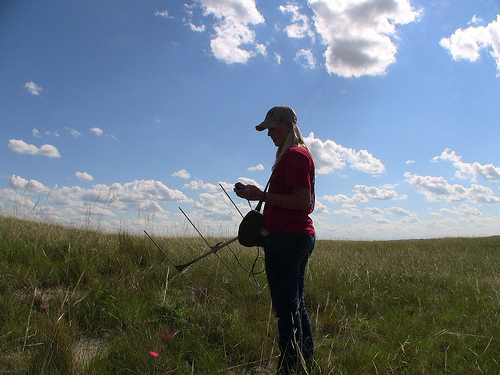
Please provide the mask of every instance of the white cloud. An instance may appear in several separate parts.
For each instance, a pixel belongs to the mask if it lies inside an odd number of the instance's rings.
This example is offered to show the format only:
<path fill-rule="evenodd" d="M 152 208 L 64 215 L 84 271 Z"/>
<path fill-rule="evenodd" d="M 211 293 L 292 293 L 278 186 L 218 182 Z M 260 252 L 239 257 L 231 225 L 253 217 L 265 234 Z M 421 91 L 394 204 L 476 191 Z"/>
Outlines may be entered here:
<path fill-rule="evenodd" d="M 360 0 L 340 0 L 336 1 L 322 0 L 309 0 L 309 4 L 315 13 L 314 20 L 316 29 L 323 42 L 327 47 L 324 54 L 327 70 L 330 74 L 334 74 L 345 77 L 359 77 L 365 75 L 377 75 L 384 74 L 388 66 L 396 61 L 397 48 L 389 36 L 396 35 L 396 25 L 412 23 L 419 17 L 419 12 L 412 9 L 410 2 L 406 0 L 388 0 L 384 1 Z"/>
<path fill-rule="evenodd" d="M 300 7 L 296 5 L 292 4 L 287 4 L 286 6 L 280 5 L 279 9 L 285 14 L 290 12 L 292 16 L 290 24 L 286 26 L 285 30 L 289 38 L 299 38 L 310 37 L 313 41 L 315 38 L 315 34 L 310 25 L 308 16 L 300 13 Z"/>
<path fill-rule="evenodd" d="M 481 18 L 476 15 L 474 15 L 471 20 L 471 21 L 468 22 L 469 25 L 474 24 L 479 24 L 484 22 L 484 19 Z"/>
<path fill-rule="evenodd" d="M 265 45 L 261 44 L 256 44 L 255 47 L 255 52 L 258 54 L 262 54 L 260 55 L 266 56 L 267 54 L 267 47 Z"/>
<path fill-rule="evenodd" d="M 20 212 L 41 218 L 45 221 L 68 225 L 88 224 L 92 217 L 97 216 L 111 217 L 120 215 L 120 219 L 113 224 L 109 222 L 102 225 L 109 228 L 113 226 L 115 230 L 123 228 L 124 223 L 129 221 L 125 216 L 134 209 L 144 215 L 161 214 L 164 219 L 168 214 L 160 204 L 171 202 L 192 202 L 181 191 L 168 188 L 162 182 L 153 180 L 136 180 L 125 184 L 115 183 L 110 186 L 99 184 L 87 189 L 77 186 L 70 187 L 66 186 L 50 188 L 35 180 L 27 180 L 19 176 L 13 175 L 10 179 L 11 189 L 0 189 L 0 199 L 6 206 L 15 207 L 16 212 Z M 40 193 L 45 193 L 47 198 L 40 200 Z M 37 210 L 33 212 L 35 205 Z M 32 195 L 36 199 L 31 199 Z"/>
<path fill-rule="evenodd" d="M 472 163 L 468 163 L 462 162 L 462 157 L 457 155 L 454 151 L 450 151 L 449 149 L 445 149 L 440 156 L 437 156 L 432 159 L 433 162 L 436 162 L 440 160 L 451 161 L 456 169 L 455 177 L 464 179 L 471 178 L 472 181 L 476 181 L 478 177 L 491 181 L 500 181 L 500 167 L 496 167 L 492 164 L 483 165 L 477 162 Z"/>
<path fill-rule="evenodd" d="M 465 203 L 464 203 L 458 207 L 453 207 L 452 209 L 444 208 L 440 209 L 440 212 L 445 213 L 450 213 L 454 215 L 466 216 L 471 215 L 477 216 L 481 215 L 481 213 L 478 208 L 469 205 Z"/>
<path fill-rule="evenodd" d="M 385 167 L 380 160 L 376 158 L 366 150 L 357 151 L 349 148 L 344 147 L 331 140 L 323 141 L 315 137 L 312 132 L 305 139 L 308 146 L 313 156 L 318 174 L 328 174 L 341 169 L 345 168 L 347 164 L 353 169 L 372 174 L 379 174 L 385 172 Z"/>
<path fill-rule="evenodd" d="M 334 210 L 333 213 L 341 215 L 345 215 L 352 219 L 359 219 L 363 217 L 363 215 L 361 211 L 354 205 L 348 205 L 344 204 L 342 209 L 338 210 Z"/>
<path fill-rule="evenodd" d="M 115 135 L 104 133 L 104 132 L 101 128 L 97 127 L 93 127 L 93 128 L 88 129 L 95 134 L 95 135 L 100 137 L 101 136 L 114 139 L 116 140 L 117 139 Z M 78 132 L 78 135 L 82 134 Z"/>
<path fill-rule="evenodd" d="M 322 199 L 323 199 L 331 203 L 341 203 L 352 202 L 351 198 L 350 198 L 346 195 L 342 194 L 338 194 L 333 196 L 329 195 L 325 195 Z"/>
<path fill-rule="evenodd" d="M 394 223 L 394 220 L 390 220 L 388 219 L 394 217 L 398 219 L 397 222 L 404 223 L 414 223 L 418 222 L 417 214 L 413 213 L 402 208 L 392 206 L 394 207 L 386 208 L 382 209 L 377 207 L 368 207 L 364 210 L 371 218 L 373 222 L 380 224 L 387 224 Z"/>
<path fill-rule="evenodd" d="M 372 219 L 375 223 L 380 224 L 389 224 L 392 222 L 383 216 L 376 215 L 372 217 Z"/>
<path fill-rule="evenodd" d="M 174 177 L 178 177 L 183 179 L 187 179 L 190 178 L 190 174 L 184 169 L 178 171 L 173 173 L 172 176 Z"/>
<path fill-rule="evenodd" d="M 296 53 L 296 55 L 294 59 L 298 64 L 307 69 L 312 69 L 316 66 L 316 61 L 311 50 L 301 49 Z"/>
<path fill-rule="evenodd" d="M 412 186 L 430 202 L 435 202 L 439 200 L 452 202 L 469 201 L 478 204 L 496 204 L 500 203 L 500 198 L 495 196 L 493 192 L 490 188 L 473 183 L 469 189 L 461 185 L 456 184 L 452 185 L 446 179 L 442 177 L 426 176 L 422 176 L 405 172 L 406 181 Z"/>
<path fill-rule="evenodd" d="M 133 201 L 138 199 L 143 200 L 148 199 L 163 202 L 181 202 L 189 201 L 185 195 L 180 190 L 173 190 L 164 185 L 162 182 L 153 180 L 136 180 L 132 182 L 123 184 L 115 183 L 110 186 L 110 188 L 114 194 L 118 195 L 119 199 L 125 201 Z"/>
<path fill-rule="evenodd" d="M 385 209 L 381 209 L 377 207 L 368 207 L 364 210 L 371 215 L 384 215 L 391 216 L 404 217 L 408 217 L 413 215 L 411 212 L 404 209 L 400 207 L 392 207 Z"/>
<path fill-rule="evenodd" d="M 61 157 L 56 147 L 48 144 L 44 144 L 39 148 L 31 144 L 27 144 L 27 143 L 21 140 L 10 139 L 8 146 L 12 151 L 22 154 L 38 155 L 45 156 L 51 158 L 57 158 Z"/>
<path fill-rule="evenodd" d="M 314 210 L 314 214 L 318 214 L 321 213 L 325 214 L 329 214 L 329 211 L 326 205 L 323 204 L 320 200 L 316 198 L 315 203 Z"/>
<path fill-rule="evenodd" d="M 28 183 L 28 180 L 25 179 L 19 176 L 13 175 L 12 175 L 10 179 L 10 184 L 13 188 L 18 189 L 24 189 Z"/>
<path fill-rule="evenodd" d="M 410 165 L 415 163 L 415 161 L 413 160 L 407 160 L 405 163 L 405 164 Z"/>
<path fill-rule="evenodd" d="M 150 202 L 184 202 L 189 201 L 185 195 L 178 190 L 172 190 L 159 181 L 151 180 L 135 180 L 135 181 L 123 184 L 115 183 L 110 186 L 100 184 L 96 185 L 91 189 L 83 189 L 79 187 L 63 187 L 54 191 L 50 196 L 62 203 L 66 199 L 76 202 L 90 202 L 99 201 L 107 204 L 112 201 L 111 207 L 125 210 L 127 207 L 142 208 L 146 206 L 152 207 Z"/>
<path fill-rule="evenodd" d="M 472 26 L 466 29 L 459 28 L 449 37 L 440 39 L 440 45 L 449 51 L 454 60 L 467 60 L 473 62 L 478 60 L 481 55 L 480 53 L 482 49 L 489 51 L 490 55 L 495 59 L 497 67 L 497 76 L 500 76 L 500 15 L 497 15 L 497 19 L 486 26 Z M 472 22 L 477 23 L 478 19 L 476 17 Z"/>
<path fill-rule="evenodd" d="M 324 54 L 328 73 L 348 77 L 359 77 L 365 75 L 377 75 L 384 74 L 388 66 L 396 61 L 397 48 L 392 39 L 397 39 L 396 26 L 413 22 L 419 17 L 421 11 L 415 11 L 408 0 L 386 0 L 382 1 L 364 0 L 309 0 L 308 4 L 314 14 L 312 18 L 301 11 L 301 6 L 290 4 L 278 6 L 282 13 L 292 15 L 284 29 L 289 38 L 300 39 L 309 38 L 314 43 L 318 34 L 326 48 Z M 192 6 L 185 5 L 187 16 L 185 22 L 193 31 L 205 32 L 205 25 L 197 26 L 192 22 L 195 11 L 201 8 L 204 17 L 213 16 L 210 46 L 213 56 L 227 64 L 246 63 L 249 59 L 258 55 L 267 55 L 267 45 L 258 43 L 255 31 L 261 31 L 252 26 L 266 22 L 257 8 L 255 0 L 197 0 Z M 294 58 L 306 67 L 312 67 L 317 65 L 309 48 L 305 48 Z M 273 51 L 273 56 L 280 65 L 282 55 Z M 277 39 L 269 38 L 267 44 Z M 275 31 L 281 28 L 276 24 Z"/>
<path fill-rule="evenodd" d="M 204 32 L 205 30 L 205 25 L 197 26 L 190 22 L 188 23 L 189 25 L 191 30 L 197 32 Z"/>
<path fill-rule="evenodd" d="M 262 164 L 258 164 L 257 166 L 247 168 L 247 170 L 252 171 L 260 171 L 264 170 L 264 166 Z"/>
<path fill-rule="evenodd" d="M 185 184 L 184 187 L 189 189 L 196 190 L 204 190 L 210 192 L 214 192 L 219 191 L 219 189 L 218 185 L 203 182 L 202 180 L 194 181 L 194 180 L 189 183 L 190 184 Z"/>
<path fill-rule="evenodd" d="M 153 14 L 156 16 L 159 16 L 165 18 L 173 19 L 173 17 L 168 15 L 168 10 L 167 10 L 160 12 L 161 11 L 157 11 Z"/>
<path fill-rule="evenodd" d="M 97 136 L 101 136 L 103 134 L 103 130 L 97 127 L 92 127 L 94 128 L 90 128 L 90 131 L 97 135 Z"/>
<path fill-rule="evenodd" d="M 58 137 L 60 136 L 58 132 L 59 131 L 48 131 L 48 130 L 44 132 L 43 135 L 48 136 L 53 136 Z M 33 128 L 32 131 L 32 136 L 36 137 L 37 138 L 41 138 L 42 136 L 37 128 Z"/>
<path fill-rule="evenodd" d="M 361 197 L 360 201 L 375 200 L 386 200 L 405 199 L 408 197 L 404 195 L 400 196 L 396 191 L 392 190 L 383 188 L 381 189 L 373 186 L 359 185 L 355 185 L 355 191 L 358 192 L 352 198 Z"/>
<path fill-rule="evenodd" d="M 359 185 L 355 185 L 354 195 L 350 198 L 344 194 L 340 194 L 332 196 L 327 195 L 322 198 L 328 202 L 337 203 L 363 203 L 368 202 L 372 200 L 402 200 L 407 199 L 407 196 L 405 195 L 400 196 L 396 191 L 389 189 L 382 188 L 382 189 L 373 186 Z"/>
<path fill-rule="evenodd" d="M 238 177 L 238 182 L 240 182 L 244 184 L 245 185 L 254 185 L 260 188 L 260 189 L 264 189 L 264 186 L 260 184 L 256 181 L 253 179 L 244 177 L 240 177 L 239 179 Z"/>
<path fill-rule="evenodd" d="M 92 175 L 91 175 L 86 172 L 80 172 L 78 170 L 75 174 L 75 175 L 79 180 L 84 181 L 93 181 L 94 179 Z"/>
<path fill-rule="evenodd" d="M 27 180 L 21 177 L 16 175 L 12 175 L 10 179 L 10 185 L 15 189 L 23 190 L 23 191 L 37 194 L 42 193 L 47 193 L 51 190 L 46 187 L 38 181 L 34 180 Z"/>
<path fill-rule="evenodd" d="M 2 200 L 2 204 L 0 206 L 4 210 L 5 208 L 10 206 L 15 207 L 15 211 L 14 215 L 22 215 L 29 211 L 31 211 L 34 206 L 37 205 L 36 201 L 26 196 L 25 192 L 21 193 L 16 191 L 8 188 L 3 188 L 5 189 L 0 189 L 0 196 Z M 7 210 L 2 212 L 7 214 Z"/>
<path fill-rule="evenodd" d="M 229 16 L 224 18 L 221 22 L 214 26 L 216 37 L 211 40 L 210 45 L 213 53 L 215 57 L 229 64 L 236 63 L 246 63 L 250 58 L 256 54 L 254 51 L 240 48 L 241 45 L 249 45 L 254 43 L 255 35 L 253 31 L 246 25 L 240 22 L 233 17 Z"/>
<path fill-rule="evenodd" d="M 232 16 L 244 23 L 247 24 L 251 23 L 256 24 L 263 22 L 264 20 L 262 16 L 258 11 L 254 0 L 199 0 L 204 9 L 204 14 L 207 15 L 212 14 L 218 19 L 222 19 L 226 17 Z"/>
<path fill-rule="evenodd" d="M 72 136 L 76 138 L 80 136 L 81 136 L 82 133 L 76 130 L 71 128 L 65 127 L 65 128 Z"/>
<path fill-rule="evenodd" d="M 31 81 L 26 83 L 25 83 L 24 87 L 27 89 L 30 94 L 35 96 L 39 96 L 40 94 L 43 90 L 44 89 L 33 82 Z"/>
<path fill-rule="evenodd" d="M 417 220 L 406 218 L 390 221 L 386 220 L 382 229 L 378 222 L 368 223 L 363 221 L 351 222 L 347 225 L 330 225 L 316 226 L 319 231 L 326 231 L 334 234 L 332 238 L 339 239 L 349 238 L 362 240 L 375 239 L 386 239 L 391 232 L 391 239 L 406 239 L 456 237 L 472 237 L 487 236 L 497 232 L 500 222 L 498 215 L 492 216 L 480 215 L 482 216 L 458 216 L 446 215 L 425 220 L 421 219 Z M 346 220 L 342 218 L 342 223 Z"/>
<path fill-rule="evenodd" d="M 229 64 L 236 63 L 245 63 L 252 57 L 258 54 L 265 54 L 265 46 L 255 42 L 255 34 L 248 25 L 263 23 L 265 19 L 258 11 L 254 0 L 200 0 L 204 16 L 212 15 L 216 18 L 216 22 L 213 27 L 216 35 L 211 39 L 210 44 L 212 52 L 216 58 Z M 248 45 L 249 49 L 241 48 Z"/>
<path fill-rule="evenodd" d="M 199 196 L 200 202 L 194 202 L 193 207 L 204 212 L 212 214 L 220 214 L 227 213 L 228 206 L 227 201 L 223 193 L 213 194 L 205 193 L 201 193 Z"/>

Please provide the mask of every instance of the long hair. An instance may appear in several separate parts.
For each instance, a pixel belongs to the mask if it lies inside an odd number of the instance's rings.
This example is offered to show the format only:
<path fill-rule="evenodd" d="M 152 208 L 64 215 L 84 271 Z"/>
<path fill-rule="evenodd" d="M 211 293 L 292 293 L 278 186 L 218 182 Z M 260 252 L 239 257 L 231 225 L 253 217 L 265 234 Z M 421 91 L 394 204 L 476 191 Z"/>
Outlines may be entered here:
<path fill-rule="evenodd" d="M 276 159 L 274 164 L 271 170 L 275 171 L 274 170 L 280 162 L 283 155 L 291 146 L 297 146 L 306 148 L 309 151 L 304 138 L 299 128 L 296 123 L 291 123 L 292 125 L 291 131 L 289 131 L 288 135 L 282 147 L 278 147 L 276 154 Z"/>

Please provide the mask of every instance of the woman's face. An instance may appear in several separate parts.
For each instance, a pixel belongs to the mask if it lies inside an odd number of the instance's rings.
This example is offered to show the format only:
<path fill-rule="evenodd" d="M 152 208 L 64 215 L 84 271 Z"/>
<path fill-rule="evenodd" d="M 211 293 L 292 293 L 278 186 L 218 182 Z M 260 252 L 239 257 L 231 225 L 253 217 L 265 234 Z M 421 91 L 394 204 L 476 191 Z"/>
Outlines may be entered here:
<path fill-rule="evenodd" d="M 268 129 L 268 135 L 273 141 L 276 146 L 279 147 L 283 146 L 285 142 L 291 127 L 291 125 L 287 123 L 281 122 L 276 127 L 272 129 Z"/>

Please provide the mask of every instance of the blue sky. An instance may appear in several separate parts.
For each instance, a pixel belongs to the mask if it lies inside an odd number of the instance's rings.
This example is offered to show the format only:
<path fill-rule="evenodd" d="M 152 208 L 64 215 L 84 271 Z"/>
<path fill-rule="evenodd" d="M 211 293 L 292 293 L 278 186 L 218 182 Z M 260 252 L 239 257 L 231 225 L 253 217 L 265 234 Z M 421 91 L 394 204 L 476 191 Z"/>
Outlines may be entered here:
<path fill-rule="evenodd" d="M 276 149 L 264 132 L 256 132 L 254 126 L 263 120 L 268 109 L 277 104 L 288 104 L 296 110 L 300 127 L 315 158 L 317 203 L 313 218 L 319 239 L 386 239 L 500 235 L 500 109 L 500 2 L 493 0 L 436 1 L 432 0 L 345 0 L 273 1 L 237 0 L 155 1 L 4 1 L 0 7 L 0 213 L 38 220 L 105 230 L 149 231 L 163 235 L 195 234 L 179 210 L 180 206 L 204 234 L 235 236 L 240 217 L 218 185 L 223 184 L 243 211 L 249 206 L 230 191 L 235 182 L 266 184 Z"/>

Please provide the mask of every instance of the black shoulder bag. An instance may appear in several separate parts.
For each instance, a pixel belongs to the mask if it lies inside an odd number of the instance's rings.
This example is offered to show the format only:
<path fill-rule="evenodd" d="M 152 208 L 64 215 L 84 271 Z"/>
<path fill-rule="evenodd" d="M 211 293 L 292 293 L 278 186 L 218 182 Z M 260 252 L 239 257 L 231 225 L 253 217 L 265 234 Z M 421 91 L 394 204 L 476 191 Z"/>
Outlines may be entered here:
<path fill-rule="evenodd" d="M 266 239 L 267 231 L 265 227 L 264 215 L 260 212 L 271 178 L 268 181 L 264 190 L 264 195 L 257 205 L 255 209 L 250 210 L 245 216 L 240 224 L 238 232 L 238 240 L 241 245 L 248 247 L 258 246 L 263 247 Z"/>

